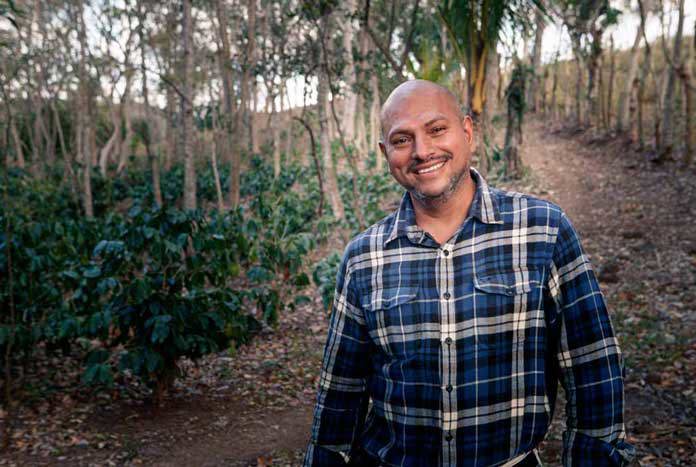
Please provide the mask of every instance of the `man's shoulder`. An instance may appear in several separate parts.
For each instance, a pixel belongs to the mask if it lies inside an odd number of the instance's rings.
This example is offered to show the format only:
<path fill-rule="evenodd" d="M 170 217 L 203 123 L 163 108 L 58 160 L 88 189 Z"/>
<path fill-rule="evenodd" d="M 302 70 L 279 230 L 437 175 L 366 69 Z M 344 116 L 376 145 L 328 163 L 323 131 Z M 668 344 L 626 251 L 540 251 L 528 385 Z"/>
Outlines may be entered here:
<path fill-rule="evenodd" d="M 353 256 L 359 255 L 382 247 L 387 238 L 392 232 L 398 211 L 398 209 L 384 217 L 353 237 L 348 243 L 345 250 L 345 256 L 349 258 Z"/>
<path fill-rule="evenodd" d="M 557 226 L 564 213 L 561 207 L 557 204 L 548 200 L 529 194 L 514 191 L 491 187 L 490 191 L 497 201 L 500 213 L 505 221 L 511 221 L 516 218 L 537 219 L 541 222 L 545 222 L 550 225 Z"/>

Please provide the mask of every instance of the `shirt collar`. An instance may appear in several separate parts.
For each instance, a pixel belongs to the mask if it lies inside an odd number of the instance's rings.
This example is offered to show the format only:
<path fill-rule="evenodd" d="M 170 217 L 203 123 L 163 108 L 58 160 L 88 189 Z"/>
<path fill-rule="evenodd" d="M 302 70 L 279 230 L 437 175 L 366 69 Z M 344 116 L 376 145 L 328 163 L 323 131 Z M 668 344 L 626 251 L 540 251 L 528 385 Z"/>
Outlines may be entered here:
<path fill-rule="evenodd" d="M 469 211 L 470 215 L 487 224 L 502 224 L 503 222 L 500 214 L 498 200 L 485 180 L 476 169 L 470 167 L 470 174 L 476 185 L 476 191 Z M 415 213 L 410 195 L 407 191 L 403 196 L 399 207 L 396 213 L 394 222 L 391 231 L 384 242 L 384 245 L 397 238 L 402 236 L 406 236 L 413 242 L 418 244 L 422 242 L 425 236 L 425 231 L 416 224 Z"/>

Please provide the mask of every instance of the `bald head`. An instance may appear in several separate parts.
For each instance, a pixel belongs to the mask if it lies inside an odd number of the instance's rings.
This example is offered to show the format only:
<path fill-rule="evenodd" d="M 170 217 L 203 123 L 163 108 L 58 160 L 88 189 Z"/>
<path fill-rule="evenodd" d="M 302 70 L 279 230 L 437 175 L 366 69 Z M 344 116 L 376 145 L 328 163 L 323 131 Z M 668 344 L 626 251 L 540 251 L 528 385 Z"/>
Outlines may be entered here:
<path fill-rule="evenodd" d="M 382 140 L 386 137 L 390 124 L 395 112 L 401 104 L 412 99 L 416 99 L 428 102 L 433 102 L 438 101 L 443 103 L 454 111 L 461 119 L 465 117 L 458 99 L 450 90 L 443 86 L 433 82 L 425 80 L 411 80 L 402 83 L 395 88 L 390 94 L 383 105 L 380 114 L 380 123 Z"/>

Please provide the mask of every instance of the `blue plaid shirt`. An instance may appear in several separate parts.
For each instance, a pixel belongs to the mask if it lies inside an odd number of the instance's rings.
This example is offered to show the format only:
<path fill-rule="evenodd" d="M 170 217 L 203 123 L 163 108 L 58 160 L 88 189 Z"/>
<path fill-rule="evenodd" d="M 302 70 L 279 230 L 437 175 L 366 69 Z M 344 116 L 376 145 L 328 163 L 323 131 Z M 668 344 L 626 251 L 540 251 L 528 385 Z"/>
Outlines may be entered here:
<path fill-rule="evenodd" d="M 624 441 L 622 358 L 598 284 L 589 261 L 568 218 L 557 205 L 530 196 L 493 189 L 473 168 L 470 173 L 478 187 L 467 218 L 450 240 L 441 245 L 417 225 L 410 196 L 405 194 L 398 210 L 353 239 L 346 248 L 338 274 L 328 338 L 324 354 L 310 443 L 304 466 L 343 466 L 359 446 L 386 466 L 499 466 L 533 449 L 545 438 L 552 417 L 559 379 L 566 392 L 567 430 L 564 434 L 564 466 L 624 465 L 632 458 L 633 448 Z"/>

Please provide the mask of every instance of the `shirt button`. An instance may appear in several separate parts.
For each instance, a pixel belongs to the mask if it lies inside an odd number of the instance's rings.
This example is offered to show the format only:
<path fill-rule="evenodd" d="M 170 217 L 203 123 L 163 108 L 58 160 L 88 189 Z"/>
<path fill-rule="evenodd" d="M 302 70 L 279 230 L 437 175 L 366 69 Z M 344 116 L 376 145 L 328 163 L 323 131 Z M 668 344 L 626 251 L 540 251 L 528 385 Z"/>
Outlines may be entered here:
<path fill-rule="evenodd" d="M 447 385 L 446 390 L 448 391 L 446 392 L 451 392 L 453 389 L 452 385 Z"/>
<path fill-rule="evenodd" d="M 450 442 L 453 438 L 452 434 L 448 432 L 446 436 L 445 437 L 446 441 Z"/>
<path fill-rule="evenodd" d="M 449 256 L 449 252 L 450 254 L 449 250 L 445 250 L 447 249 L 443 250 L 443 255 L 445 256 Z"/>
<path fill-rule="evenodd" d="M 449 345 L 452 343 L 452 339 L 451 337 L 447 337 L 445 340 L 445 342 L 448 346 Z"/>
<path fill-rule="evenodd" d="M 449 292 L 445 292 L 443 295 L 443 296 L 445 300 L 449 300 L 451 297 L 450 293 Z"/>

